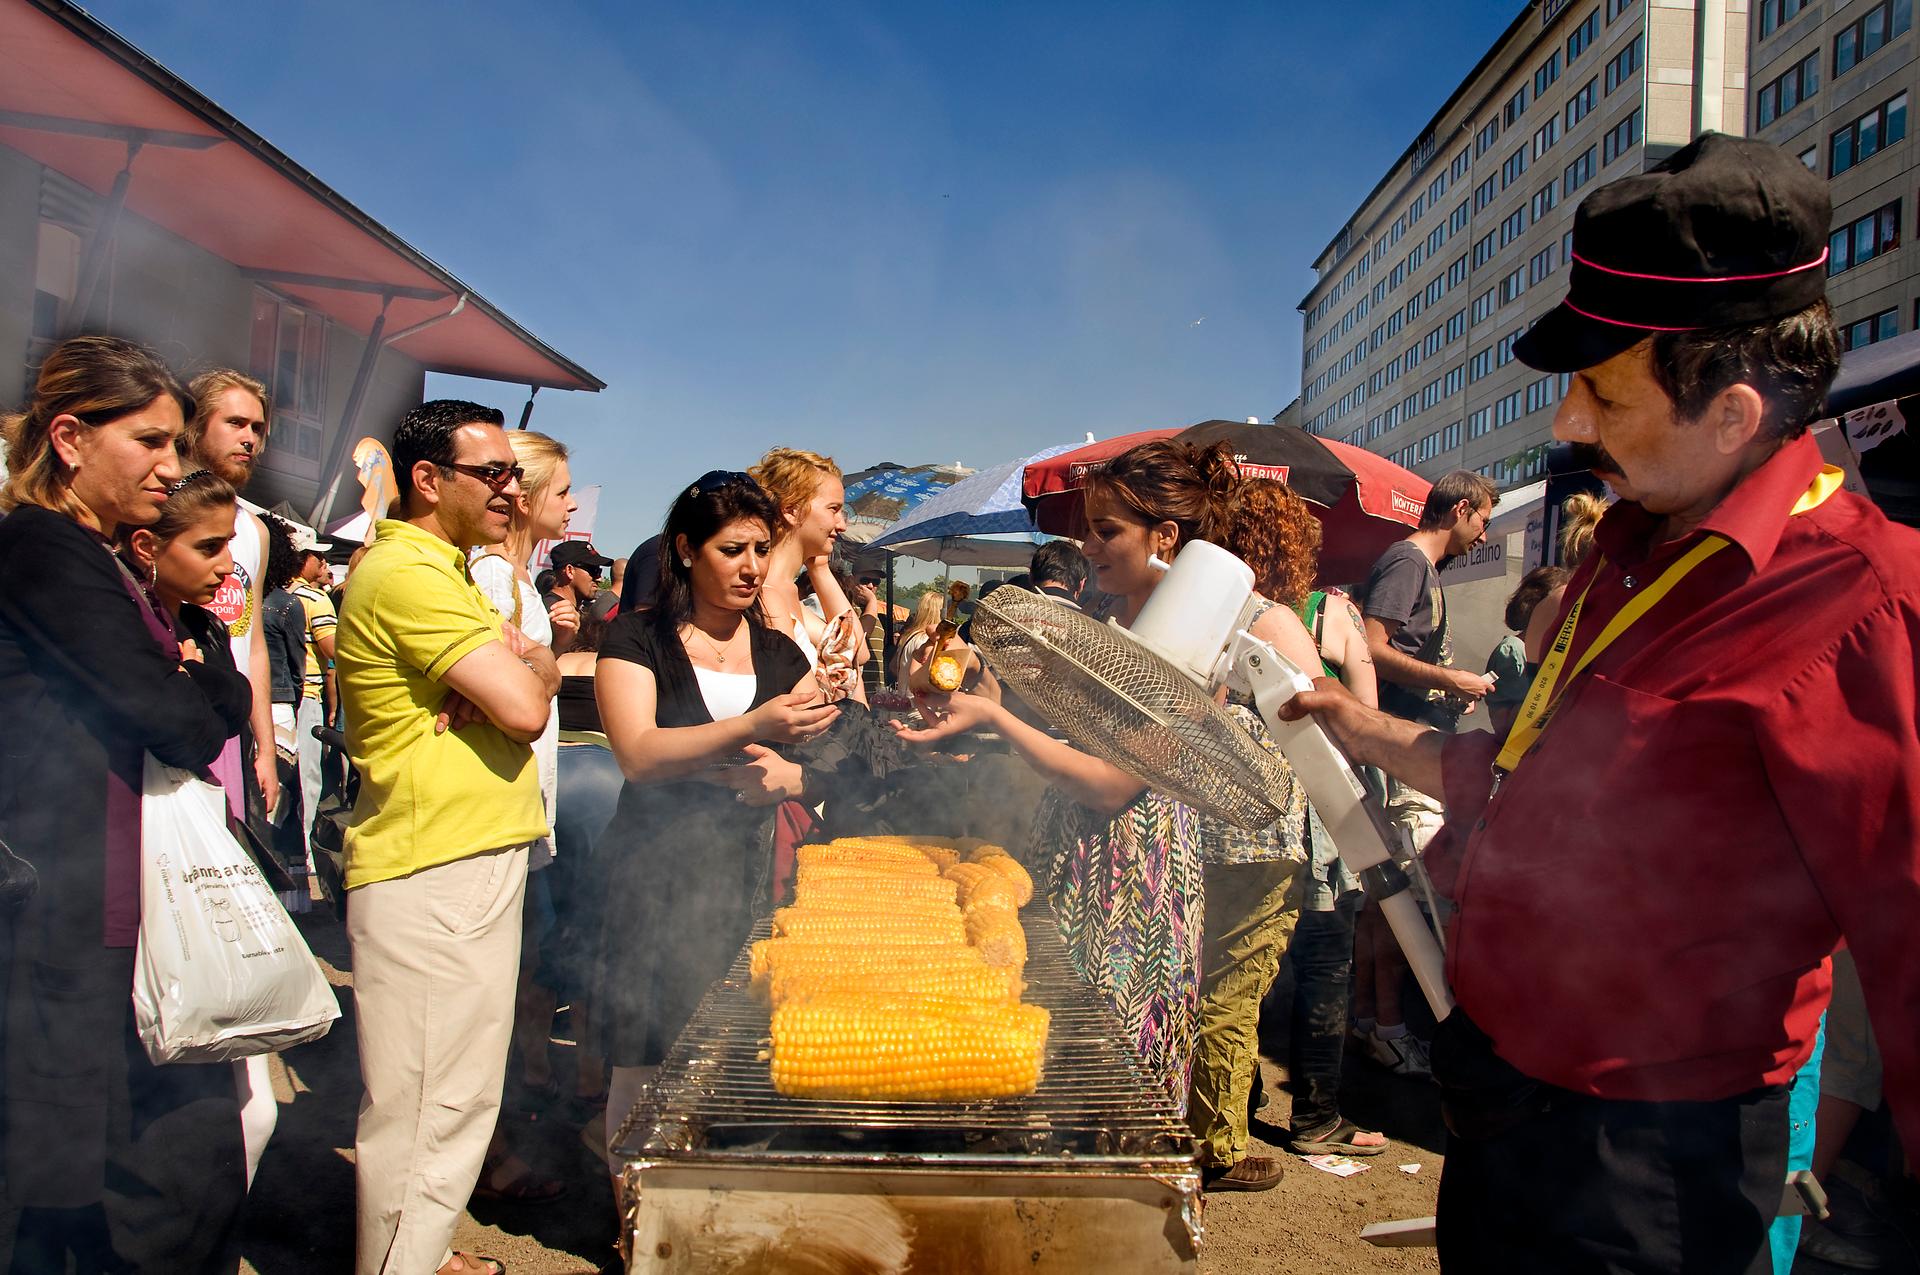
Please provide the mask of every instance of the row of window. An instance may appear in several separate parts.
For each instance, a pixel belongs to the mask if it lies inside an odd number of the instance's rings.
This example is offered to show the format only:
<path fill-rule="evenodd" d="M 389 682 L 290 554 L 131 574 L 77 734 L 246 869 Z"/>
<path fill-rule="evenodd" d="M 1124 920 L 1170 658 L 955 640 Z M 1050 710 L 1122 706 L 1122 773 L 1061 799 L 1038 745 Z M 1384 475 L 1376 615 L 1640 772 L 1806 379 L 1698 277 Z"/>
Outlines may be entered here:
<path fill-rule="evenodd" d="M 1896 200 L 1837 229 L 1830 234 L 1827 272 L 1830 277 L 1893 251 L 1900 246 L 1900 201 Z"/>
<path fill-rule="evenodd" d="M 1764 127 L 1814 97 L 1818 90 L 1819 53 L 1815 52 L 1763 87 L 1756 93 L 1755 110 L 1756 127 Z"/>
<path fill-rule="evenodd" d="M 1833 58 L 1833 76 L 1836 80 L 1892 40 L 1908 31 L 1912 23 L 1913 0 L 1885 0 L 1867 11 L 1858 19 L 1835 35 Z"/>
<path fill-rule="evenodd" d="M 1829 148 L 1829 176 L 1835 176 L 1866 160 L 1885 148 L 1904 139 L 1907 113 L 1907 94 L 1903 92 L 1831 134 Z"/>

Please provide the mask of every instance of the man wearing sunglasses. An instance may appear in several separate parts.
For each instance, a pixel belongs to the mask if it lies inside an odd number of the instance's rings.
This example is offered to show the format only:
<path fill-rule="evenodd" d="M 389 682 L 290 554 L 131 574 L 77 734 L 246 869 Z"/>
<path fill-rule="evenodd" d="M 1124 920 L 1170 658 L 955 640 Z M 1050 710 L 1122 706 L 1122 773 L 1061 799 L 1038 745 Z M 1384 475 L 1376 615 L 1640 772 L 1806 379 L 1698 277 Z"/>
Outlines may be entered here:
<path fill-rule="evenodd" d="M 356 1136 L 359 1273 L 490 1270 L 488 1260 L 451 1252 L 449 1240 L 480 1173 L 496 1120 L 512 1027 L 528 844 L 548 831 L 530 742 L 541 734 L 560 680 L 552 651 L 529 642 L 493 608 L 467 572 L 469 549 L 504 542 L 521 476 L 497 409 L 443 399 L 423 404 L 400 420 L 391 450 L 397 490 L 396 517 L 379 522 L 340 617 L 335 651 L 351 759 L 362 780 L 346 836 L 346 879 L 364 1096 Z"/>

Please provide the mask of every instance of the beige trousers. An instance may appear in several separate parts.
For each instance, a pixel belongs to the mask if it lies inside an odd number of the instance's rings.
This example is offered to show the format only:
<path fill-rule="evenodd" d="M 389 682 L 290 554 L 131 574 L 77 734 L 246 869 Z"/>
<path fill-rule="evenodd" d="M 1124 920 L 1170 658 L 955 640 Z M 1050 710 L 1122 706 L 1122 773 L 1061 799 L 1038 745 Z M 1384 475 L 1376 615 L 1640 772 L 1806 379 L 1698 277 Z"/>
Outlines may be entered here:
<path fill-rule="evenodd" d="M 445 1262 L 455 1228 L 476 1183 L 496 1122 L 511 1039 L 528 847 L 521 844 L 357 888 L 349 896 L 347 928 L 351 946 L 358 1041 L 364 1091 L 356 1131 L 357 1275 L 430 1275 Z"/>

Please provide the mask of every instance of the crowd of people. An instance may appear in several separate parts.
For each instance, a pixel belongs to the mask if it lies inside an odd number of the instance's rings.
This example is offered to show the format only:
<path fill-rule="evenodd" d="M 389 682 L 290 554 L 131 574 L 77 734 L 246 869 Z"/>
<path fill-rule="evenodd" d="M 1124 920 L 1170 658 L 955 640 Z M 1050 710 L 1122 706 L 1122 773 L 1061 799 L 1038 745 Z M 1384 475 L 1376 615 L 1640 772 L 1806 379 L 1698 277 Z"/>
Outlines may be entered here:
<path fill-rule="evenodd" d="M 266 387 L 227 369 L 182 384 L 148 349 L 108 336 L 73 337 L 46 356 L 25 411 L 9 419 L 0 536 L 0 895 L 5 898 L 3 1128 L 15 1271 L 237 1269 L 241 1210 L 277 1113 L 261 1055 L 236 1064 L 152 1064 L 130 1023 L 139 905 L 143 757 L 211 776 L 291 911 L 310 908 L 324 794 L 345 826 L 342 879 L 363 1092 L 354 1140 L 357 1270 L 416 1274 L 500 1269 L 450 1244 L 471 1197 L 546 1204 L 566 1193 L 515 1151 L 513 1113 L 564 1112 L 618 1171 L 618 1128 L 708 988 L 790 883 L 795 848 L 825 834 L 935 830 L 902 791 L 969 761 L 986 731 L 1043 787 L 1024 843 L 1074 967 L 1109 1005 L 1147 1074 L 1189 1120 L 1209 1191 L 1272 1188 L 1283 1164 L 1254 1150 L 1262 1011 L 1287 1018 L 1292 1151 L 1373 1156 L 1388 1142 L 1340 1109 L 1348 1050 L 1438 1092 L 1451 1135 L 1440 1199 L 1440 1255 L 1447 1270 L 1783 1271 L 1799 1220 L 1777 1219 L 1790 1168 L 1826 1173 L 1884 1079 L 1911 1147 L 1915 962 L 1903 923 L 1920 897 L 1920 747 L 1913 676 L 1920 610 L 1920 540 L 1839 488 L 1807 434 L 1838 359 L 1815 264 L 1826 230 L 1825 188 L 1773 148 L 1709 136 L 1652 172 L 1602 189 L 1580 209 L 1572 298 L 1518 344 L 1520 359 L 1573 377 L 1555 425 L 1620 497 L 1568 508 L 1560 561 L 1521 579 L 1484 674 L 1459 661 L 1439 567 L 1483 540 L 1499 493 L 1465 470 L 1437 479 L 1419 522 L 1350 593 L 1319 584 L 1320 522 L 1284 482 L 1242 476 L 1229 449 L 1150 441 L 1086 477 L 1082 543 L 1047 543 L 1013 587 L 1132 626 L 1185 546 L 1209 540 L 1253 569 L 1252 635 L 1320 679 L 1286 711 L 1318 720 L 1360 766 L 1386 813 L 1459 1000 L 1428 1037 L 1409 1020 L 1405 958 L 1283 757 L 1270 827 L 1230 827 L 1079 747 L 995 680 L 966 633 L 957 597 L 933 591 L 890 641 L 871 579 L 836 563 L 846 492 L 830 458 L 792 447 L 690 480 L 630 564 L 564 538 L 577 503 L 567 447 L 471 401 L 423 402 L 393 428 L 394 503 L 335 589 L 323 543 L 244 500 L 272 423 Z M 548 1052 L 561 1005 L 579 1041 L 571 1094 Z M 1229 697 L 1224 709 L 1258 745 L 1280 750 L 1252 703 Z M 965 670 L 957 692 L 931 677 L 945 658 Z M 1289 956 L 1292 998 L 1268 997 Z"/>

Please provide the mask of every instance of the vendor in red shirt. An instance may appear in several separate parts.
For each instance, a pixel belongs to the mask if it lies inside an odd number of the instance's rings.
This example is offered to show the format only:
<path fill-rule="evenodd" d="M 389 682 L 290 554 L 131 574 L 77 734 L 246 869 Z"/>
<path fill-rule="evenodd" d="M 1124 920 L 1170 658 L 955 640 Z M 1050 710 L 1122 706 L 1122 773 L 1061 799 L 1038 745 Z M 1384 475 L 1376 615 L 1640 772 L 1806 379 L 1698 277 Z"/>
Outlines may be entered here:
<path fill-rule="evenodd" d="M 1826 184 L 1776 146 L 1708 133 L 1655 168 L 1596 190 L 1576 213 L 1569 295 L 1515 346 L 1529 366 L 1572 376 L 1553 427 L 1621 497 L 1598 527 L 1596 550 L 1569 582 L 1551 650 L 1509 735 L 1447 735 L 1378 714 L 1330 686 L 1299 697 L 1353 756 L 1445 801 L 1449 822 L 1426 856 L 1441 889 L 1458 902 L 1447 966 L 1459 1008 L 1442 1023 L 1431 1052 L 1451 1131 L 1439 1203 L 1439 1249 L 1445 1272 L 1756 1272 L 1769 1270 L 1766 1228 L 1781 1206 L 1788 1126 L 1785 1085 L 1810 1055 L 1830 987 L 1828 957 L 1843 941 L 1853 950 L 1885 1054 L 1886 1087 L 1909 1148 L 1920 1139 L 1920 755 L 1915 672 L 1920 623 L 1920 537 L 1845 490 L 1808 433 L 1839 363 L 1838 337 L 1824 296 L 1830 205 Z"/>

